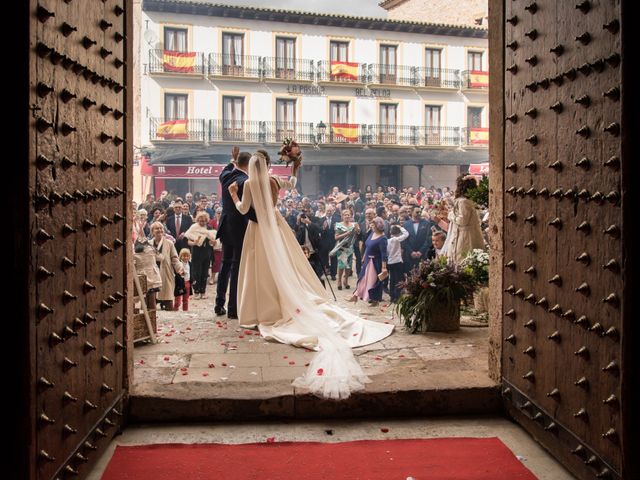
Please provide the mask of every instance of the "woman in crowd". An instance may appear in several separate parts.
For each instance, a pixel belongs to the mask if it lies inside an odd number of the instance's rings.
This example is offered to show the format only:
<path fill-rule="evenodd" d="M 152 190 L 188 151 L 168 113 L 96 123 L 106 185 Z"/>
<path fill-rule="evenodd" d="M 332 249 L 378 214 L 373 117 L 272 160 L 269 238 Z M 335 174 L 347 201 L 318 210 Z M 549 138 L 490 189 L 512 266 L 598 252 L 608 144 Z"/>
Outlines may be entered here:
<path fill-rule="evenodd" d="M 191 271 L 191 283 L 195 297 L 195 299 L 207 299 L 206 290 L 208 274 L 213 252 L 212 246 L 216 243 L 216 231 L 207 228 L 210 219 L 208 214 L 201 210 L 196 216 L 196 220 L 185 233 L 185 237 L 192 250 Z"/>
<path fill-rule="evenodd" d="M 338 286 L 338 290 L 342 290 L 344 284 L 344 288 L 349 289 L 348 279 L 352 272 L 353 254 L 354 245 L 356 237 L 360 230 L 359 224 L 353 222 L 351 210 L 343 209 L 341 217 L 343 222 L 338 222 L 335 226 L 335 236 L 336 244 L 330 255 L 336 255 L 338 262 L 337 274 Z"/>
<path fill-rule="evenodd" d="M 179 259 L 174 245 L 170 240 L 165 237 L 165 230 L 163 224 L 156 222 L 151 225 L 152 238 L 151 243 L 156 252 L 156 262 L 159 268 L 162 284 L 157 298 L 160 303 L 162 308 L 166 310 L 172 310 L 174 300 L 175 274 L 181 275 L 183 272 L 182 264 Z"/>
<path fill-rule="evenodd" d="M 371 231 L 365 243 L 365 251 L 363 255 L 363 263 L 358 280 L 356 290 L 349 301 L 355 302 L 359 299 L 368 301 L 371 306 L 377 306 L 382 299 L 384 280 L 388 277 L 387 264 L 387 239 L 384 233 L 384 220 L 379 217 L 375 217 L 370 223 Z"/>
<path fill-rule="evenodd" d="M 476 204 L 466 196 L 468 191 L 478 186 L 475 177 L 462 174 L 457 179 L 457 185 L 453 207 L 449 212 L 448 218 L 450 219 L 449 229 L 445 246 L 450 263 L 460 264 L 472 249 L 484 249 L 484 242 L 478 214 Z"/>

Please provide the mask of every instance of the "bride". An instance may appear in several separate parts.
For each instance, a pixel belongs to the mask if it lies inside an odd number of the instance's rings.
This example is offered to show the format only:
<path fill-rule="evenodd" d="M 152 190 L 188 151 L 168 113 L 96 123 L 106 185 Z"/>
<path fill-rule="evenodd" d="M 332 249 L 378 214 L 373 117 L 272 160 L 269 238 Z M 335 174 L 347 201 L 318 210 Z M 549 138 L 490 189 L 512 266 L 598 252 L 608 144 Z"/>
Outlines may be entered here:
<path fill-rule="evenodd" d="M 245 235 L 239 272 L 238 293 L 240 326 L 257 327 L 264 338 L 316 351 L 306 373 L 293 382 L 293 386 L 307 389 L 314 394 L 327 398 L 346 399 L 351 392 L 364 389 L 364 384 L 370 381 L 364 373 L 350 348 L 371 344 L 391 335 L 393 325 L 364 320 L 331 303 L 329 297 L 309 263 L 288 224 L 275 207 L 279 189 L 295 187 L 296 179 L 293 175 L 289 181 L 269 176 L 269 159 L 265 152 L 257 151 L 249 162 L 249 178 L 244 184 L 242 201 L 237 197 L 238 185 L 230 185 L 229 190 L 237 209 L 244 214 L 253 206 L 258 222 L 250 221 Z"/>

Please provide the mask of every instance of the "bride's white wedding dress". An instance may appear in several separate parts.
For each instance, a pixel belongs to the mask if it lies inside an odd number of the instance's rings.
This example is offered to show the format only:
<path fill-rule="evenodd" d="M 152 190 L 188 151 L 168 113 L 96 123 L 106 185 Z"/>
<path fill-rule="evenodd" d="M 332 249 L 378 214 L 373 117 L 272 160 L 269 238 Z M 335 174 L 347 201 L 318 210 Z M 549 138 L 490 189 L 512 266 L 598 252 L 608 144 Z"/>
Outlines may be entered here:
<path fill-rule="evenodd" d="M 337 399 L 347 398 L 351 392 L 363 389 L 368 380 L 354 356 L 350 348 L 375 343 L 391 334 L 393 325 L 363 320 L 332 303 L 329 296 L 311 267 L 291 229 L 274 205 L 265 157 L 256 152 L 249 162 L 249 180 L 244 183 L 243 199 L 235 204 L 241 213 L 246 213 L 253 205 L 259 223 L 250 221 L 244 239 L 238 282 L 239 320 L 242 327 L 257 327 L 264 338 L 317 351 L 306 373 L 294 381 L 294 386 L 308 389 L 313 393 L 323 397 Z M 296 180 L 292 176 L 292 182 L 278 181 L 279 188 L 293 188 Z"/>

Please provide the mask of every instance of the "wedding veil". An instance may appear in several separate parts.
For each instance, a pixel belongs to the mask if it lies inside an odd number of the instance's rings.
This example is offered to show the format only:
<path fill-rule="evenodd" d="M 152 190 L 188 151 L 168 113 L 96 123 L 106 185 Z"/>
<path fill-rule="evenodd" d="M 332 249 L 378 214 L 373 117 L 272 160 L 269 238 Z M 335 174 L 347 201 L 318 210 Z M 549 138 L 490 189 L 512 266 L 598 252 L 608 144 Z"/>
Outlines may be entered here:
<path fill-rule="evenodd" d="M 358 363 L 347 341 L 338 334 L 335 319 L 335 307 L 304 285 L 294 267 L 292 259 L 299 252 L 287 252 L 282 235 L 294 235 L 289 228 L 279 228 L 276 210 L 273 205 L 272 200 L 269 175 L 265 157 L 257 151 L 252 157 L 249 164 L 249 182 L 260 233 L 257 238 L 264 242 L 269 266 L 278 291 L 283 319 L 296 323 L 299 328 L 311 337 L 317 338 L 319 350 L 310 362 L 308 370 L 293 382 L 293 386 L 304 388 L 324 398 L 339 399 L 347 398 L 352 391 L 361 390 L 369 380 Z"/>

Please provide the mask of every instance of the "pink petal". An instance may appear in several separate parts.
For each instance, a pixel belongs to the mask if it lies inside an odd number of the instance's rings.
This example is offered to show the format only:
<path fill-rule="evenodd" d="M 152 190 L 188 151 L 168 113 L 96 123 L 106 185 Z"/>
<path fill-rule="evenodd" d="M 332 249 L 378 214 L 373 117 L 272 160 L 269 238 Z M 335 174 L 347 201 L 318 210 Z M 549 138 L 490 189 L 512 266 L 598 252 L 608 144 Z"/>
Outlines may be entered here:
<path fill-rule="evenodd" d="M 289 365 L 294 365 L 295 363 L 295 361 L 289 361 L 289 363 L 288 361 Z"/>
<path fill-rule="evenodd" d="M 267 443 L 274 443 L 275 441 L 275 437 L 268 437 L 266 440 Z"/>
<path fill-rule="evenodd" d="M 169 361 L 170 359 L 170 357 L 166 356 L 164 357 L 164 361 Z"/>
<path fill-rule="evenodd" d="M 389 428 L 385 427 L 380 428 L 380 431 L 384 433 L 385 433 L 389 432 Z"/>
<path fill-rule="evenodd" d="M 209 375 L 209 373 L 208 372 L 204 372 L 203 371 L 202 376 L 206 376 L 205 377 Z"/>
<path fill-rule="evenodd" d="M 320 376 L 321 376 L 325 373 L 324 372 L 323 368 L 319 368 L 317 371 L 317 375 Z"/>
<path fill-rule="evenodd" d="M 208 366 L 210 368 L 215 368 L 215 365 L 213 363 L 209 363 Z"/>

